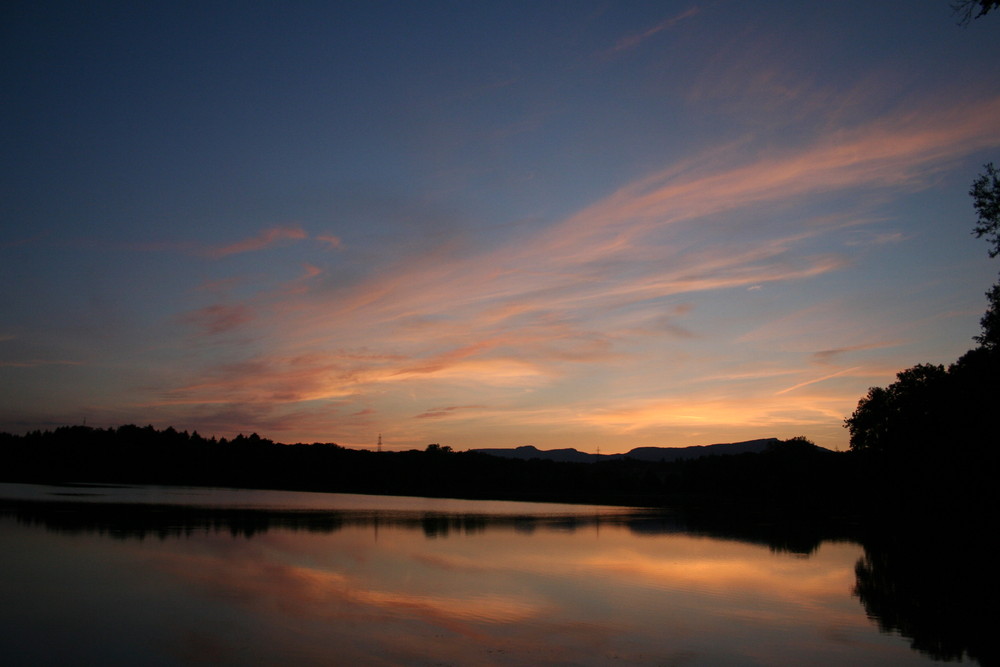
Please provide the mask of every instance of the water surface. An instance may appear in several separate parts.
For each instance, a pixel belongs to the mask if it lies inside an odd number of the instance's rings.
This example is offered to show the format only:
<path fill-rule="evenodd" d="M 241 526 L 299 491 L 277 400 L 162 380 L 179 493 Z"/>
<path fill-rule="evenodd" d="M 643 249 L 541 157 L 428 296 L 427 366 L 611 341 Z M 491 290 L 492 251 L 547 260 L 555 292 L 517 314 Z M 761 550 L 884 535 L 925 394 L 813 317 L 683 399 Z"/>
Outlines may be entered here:
<path fill-rule="evenodd" d="M 898 634 L 881 632 L 855 595 L 856 567 L 865 551 L 852 541 L 825 541 L 788 551 L 765 539 L 732 538 L 690 529 L 674 516 L 606 507 L 177 488 L 0 485 L 0 497 L 60 501 L 9 506 L 0 517 L 1 625 L 0 652 L 5 664 L 200 665 L 450 665 L 915 665 L 933 662 Z"/>

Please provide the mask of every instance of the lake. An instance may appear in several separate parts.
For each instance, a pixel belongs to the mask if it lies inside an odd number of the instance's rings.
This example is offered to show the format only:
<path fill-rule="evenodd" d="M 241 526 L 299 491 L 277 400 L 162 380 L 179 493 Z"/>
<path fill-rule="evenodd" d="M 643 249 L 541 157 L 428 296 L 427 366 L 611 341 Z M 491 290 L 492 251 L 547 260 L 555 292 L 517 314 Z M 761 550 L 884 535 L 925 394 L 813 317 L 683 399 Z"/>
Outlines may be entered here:
<path fill-rule="evenodd" d="M 5 665 L 646 665 L 920 665 L 981 651 L 975 633 L 965 638 L 950 629 L 912 630 L 934 622 L 893 607 L 895 584 L 887 573 L 898 547 L 864 545 L 853 539 L 782 534 L 774 529 L 704 527 L 666 512 L 614 507 L 172 487 L 55 486 L 0 484 L 0 662 Z"/>

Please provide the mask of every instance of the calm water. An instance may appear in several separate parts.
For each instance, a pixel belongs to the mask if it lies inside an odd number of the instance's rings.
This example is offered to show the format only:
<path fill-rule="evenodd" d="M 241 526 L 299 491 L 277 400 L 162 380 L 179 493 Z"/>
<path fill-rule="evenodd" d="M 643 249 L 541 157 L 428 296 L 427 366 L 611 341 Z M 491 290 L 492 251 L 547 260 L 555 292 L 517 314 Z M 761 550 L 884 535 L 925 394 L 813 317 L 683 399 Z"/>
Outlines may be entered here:
<path fill-rule="evenodd" d="M 912 665 L 933 663 L 927 652 L 911 649 L 912 638 L 881 630 L 855 592 L 868 561 L 872 582 L 884 580 L 883 556 L 851 541 L 817 541 L 785 550 L 779 538 L 690 529 L 675 518 L 619 508 L 205 489 L 60 487 L 0 484 L 0 497 L 61 501 L 59 505 L 9 505 L 0 514 L 0 663 L 7 665 L 609 665 Z M 876 608 L 883 594 L 876 590 L 867 594 Z M 109 506 L 97 502 L 145 503 Z"/>

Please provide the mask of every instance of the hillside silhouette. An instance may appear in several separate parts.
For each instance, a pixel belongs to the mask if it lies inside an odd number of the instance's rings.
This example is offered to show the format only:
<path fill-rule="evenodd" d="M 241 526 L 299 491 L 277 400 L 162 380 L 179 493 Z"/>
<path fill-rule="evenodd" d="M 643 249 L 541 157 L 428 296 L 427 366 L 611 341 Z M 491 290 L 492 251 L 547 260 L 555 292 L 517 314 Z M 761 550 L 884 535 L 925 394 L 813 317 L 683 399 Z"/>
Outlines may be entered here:
<path fill-rule="evenodd" d="M 704 456 L 729 454 L 758 453 L 780 441 L 776 438 L 769 438 L 733 443 L 724 443 L 709 445 L 699 445 L 683 447 L 639 447 L 622 454 L 591 454 L 571 448 L 548 450 L 540 450 L 531 445 L 512 448 L 477 448 L 472 451 L 498 456 L 525 460 L 538 459 L 557 461 L 586 462 L 617 460 L 626 458 L 645 461 L 672 461 L 697 458 Z"/>
<path fill-rule="evenodd" d="M 770 441 L 762 451 L 674 460 L 642 460 L 626 456 L 589 463 L 500 457 L 474 451 L 455 452 L 434 443 L 423 450 L 380 452 L 350 449 L 329 443 L 283 445 L 255 434 L 228 439 L 205 438 L 197 433 L 129 425 L 106 429 L 72 426 L 18 435 L 0 434 L 0 481 L 50 483 L 85 482 L 209 486 L 478 499 L 528 500 L 683 508 L 758 516 L 775 514 L 812 520 L 860 520 L 873 517 L 894 517 L 906 511 L 954 513 L 992 498 L 987 485 L 975 484 L 966 489 L 964 480 L 951 476 L 930 487 L 883 482 L 886 467 L 864 452 L 835 452 L 817 447 L 804 438 Z"/>
<path fill-rule="evenodd" d="M 816 495 L 824 479 L 834 485 L 841 455 L 818 448 L 803 439 L 770 442 L 760 453 L 705 456 L 699 459 L 646 461 L 624 456 L 590 463 L 501 457 L 475 451 L 459 452 L 434 444 L 421 451 L 379 452 L 350 449 L 327 443 L 284 445 L 255 434 L 228 439 L 205 438 L 197 433 L 130 425 L 107 429 L 74 426 L 23 435 L 0 434 L 4 481 L 35 482 L 99 481 L 113 483 L 197 485 L 443 497 L 544 500 L 658 506 L 695 500 L 714 503 L 726 498 L 756 499 L 767 502 L 793 496 Z"/>

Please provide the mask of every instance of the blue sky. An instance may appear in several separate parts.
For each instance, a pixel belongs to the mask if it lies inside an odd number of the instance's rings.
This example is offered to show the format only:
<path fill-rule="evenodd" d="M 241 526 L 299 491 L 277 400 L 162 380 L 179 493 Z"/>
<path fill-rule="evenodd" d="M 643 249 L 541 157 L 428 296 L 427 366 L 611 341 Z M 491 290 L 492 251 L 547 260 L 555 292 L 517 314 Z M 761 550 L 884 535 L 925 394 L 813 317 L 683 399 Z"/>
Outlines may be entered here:
<path fill-rule="evenodd" d="M 433 441 L 459 448 L 528 445 L 603 451 L 802 435 L 833 449 L 848 443 L 842 424 L 866 390 L 916 362 L 949 363 L 971 346 L 997 266 L 974 237 L 969 183 L 1000 150 L 1000 18 L 989 15 L 960 28 L 944 2 L 239 3 L 144 5 L 129 3 L 12 3 L 2 10 L 3 133 L 0 243 L 0 429 L 16 432 L 84 421 L 101 427 L 133 422 L 227 436 L 254 431 L 280 441 L 331 441 L 350 446 L 422 447 Z"/>

